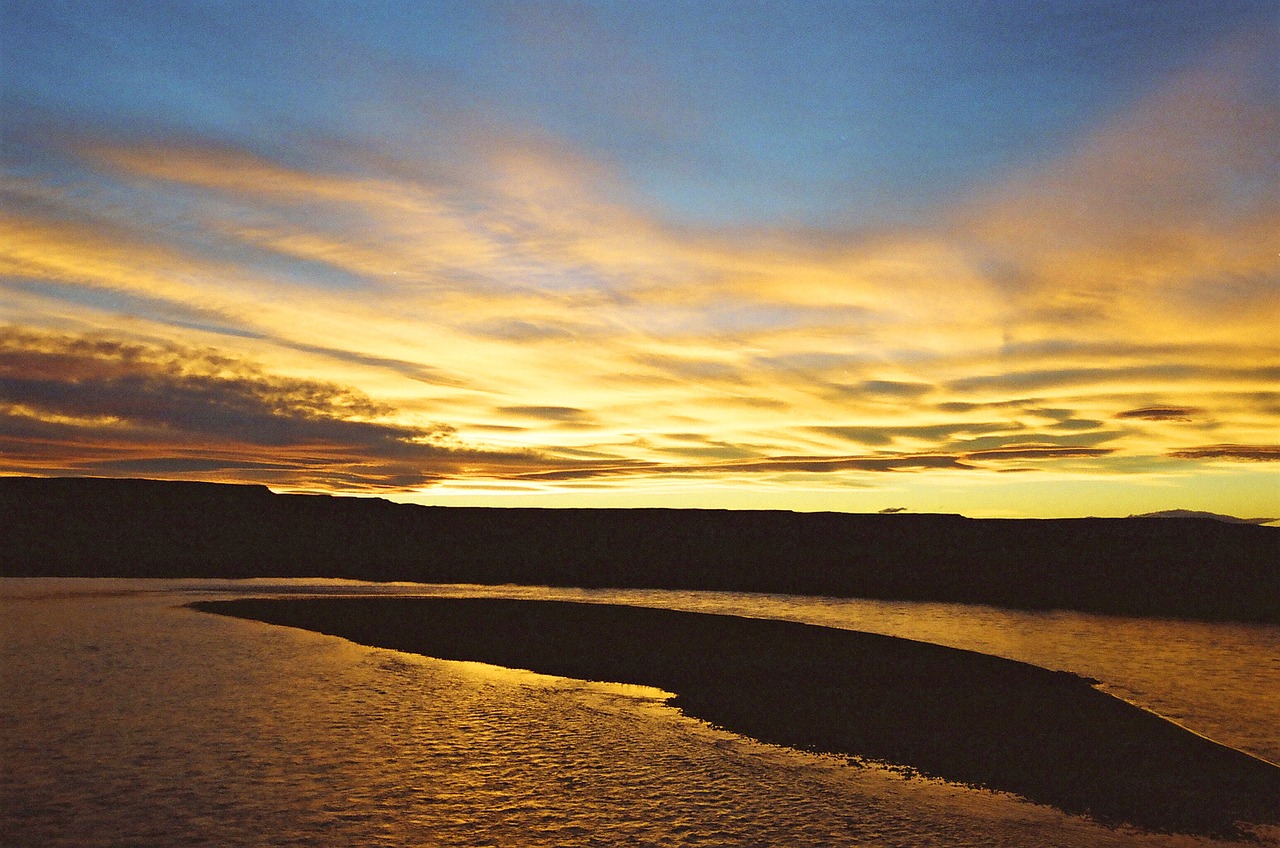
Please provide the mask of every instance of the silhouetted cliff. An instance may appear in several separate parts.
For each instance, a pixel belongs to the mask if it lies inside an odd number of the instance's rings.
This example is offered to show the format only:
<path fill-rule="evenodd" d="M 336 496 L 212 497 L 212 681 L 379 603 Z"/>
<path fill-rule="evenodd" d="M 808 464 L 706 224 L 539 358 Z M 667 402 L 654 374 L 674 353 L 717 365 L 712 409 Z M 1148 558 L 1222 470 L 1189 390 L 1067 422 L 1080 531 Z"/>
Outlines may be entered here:
<path fill-rule="evenodd" d="M 265 487 L 135 480 L 14 478 L 0 478 L 0 574 L 167 577 L 332 576 L 383 580 L 714 589 L 969 602 L 1035 609 L 1064 608 L 1090 611 L 1280 623 L 1280 529 L 1193 518 L 1140 519 L 977 520 L 950 515 L 865 515 L 765 511 L 445 508 L 404 505 L 376 499 L 271 494 Z"/>

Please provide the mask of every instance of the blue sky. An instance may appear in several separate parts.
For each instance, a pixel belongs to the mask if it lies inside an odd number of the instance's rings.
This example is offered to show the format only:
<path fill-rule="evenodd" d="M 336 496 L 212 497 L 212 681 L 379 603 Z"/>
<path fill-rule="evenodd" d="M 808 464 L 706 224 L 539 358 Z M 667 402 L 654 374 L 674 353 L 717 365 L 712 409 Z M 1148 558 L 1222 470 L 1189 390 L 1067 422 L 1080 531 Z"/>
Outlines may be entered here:
<path fill-rule="evenodd" d="M 278 486 L 484 503 L 655 503 L 865 509 L 893 496 L 914 508 L 1012 513 L 1042 490 L 1093 492 L 1036 509 L 1080 513 L 1104 491 L 1111 506 L 1280 510 L 1275 468 L 1276 268 L 1280 2 L 969 2 L 73 3 L 0 1 L 0 88 L 7 248 L 0 250 L 0 321 L 12 371 L 0 400 L 15 473 L 106 473 L 112 468 L 270 482 Z M 248 413 L 301 434 L 281 456 L 244 435 Z M 96 393 L 134 400 L 91 404 L 83 381 L 103 379 Z"/>
<path fill-rule="evenodd" d="M 1001 2 L 361 3 L 29 3 L 5 2 L 4 92 L 14 131 L 54 125 L 131 135 L 195 135 L 241 144 L 278 155 L 323 157 L 325 142 L 398 146 L 427 139 L 451 155 L 458 121 L 550 137 L 615 162 L 635 190 L 666 215 L 715 223 L 774 222 L 780 217 L 815 226 L 912 214 L 1005 170 L 1029 166 L 1062 150 L 1080 131 L 1149 93 L 1226 36 L 1276 18 L 1275 2 Z"/>

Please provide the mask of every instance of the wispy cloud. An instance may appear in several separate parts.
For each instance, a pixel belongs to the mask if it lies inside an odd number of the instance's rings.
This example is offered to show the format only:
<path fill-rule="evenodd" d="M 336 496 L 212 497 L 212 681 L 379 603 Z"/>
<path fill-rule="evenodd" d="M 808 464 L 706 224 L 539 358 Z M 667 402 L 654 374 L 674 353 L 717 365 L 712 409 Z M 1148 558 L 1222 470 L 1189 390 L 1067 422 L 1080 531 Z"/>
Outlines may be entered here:
<path fill-rule="evenodd" d="M 556 425 L 581 428 L 590 427 L 596 423 L 592 415 L 588 411 L 574 407 L 554 406 L 505 406 L 498 409 L 499 413 L 517 418 L 523 418 L 546 422 L 551 422 Z"/>
<path fill-rule="evenodd" d="M 1125 410 L 1115 414 L 1116 419 L 1140 419 L 1154 421 L 1176 421 L 1191 422 L 1193 416 L 1200 411 L 1198 408 L 1185 406 L 1148 406 L 1135 409 Z"/>
<path fill-rule="evenodd" d="M 1280 231 L 1280 109 L 1261 86 L 1268 45 L 1246 37 L 1043 160 L 986 183 L 908 223 L 831 228 L 702 225 L 664 213 L 615 159 L 544 131 L 516 134 L 492 122 L 451 128 L 458 145 L 350 144 L 322 136 L 300 140 L 293 155 L 189 135 L 134 137 L 92 127 L 45 150 L 64 171 L 5 176 L 0 227 L 0 379 L 6 470 L 208 476 L 320 488 L 416 489 L 445 481 L 543 487 L 639 485 L 660 478 L 843 481 L 1035 469 L 1070 475 L 1133 473 L 1133 467 L 1273 459 L 1280 376 L 1280 274 L 1273 234 Z"/>
<path fill-rule="evenodd" d="M 1180 459 L 1194 460 L 1203 459 L 1220 459 L 1263 462 L 1268 461 L 1280 461 L 1280 445 L 1259 445 L 1217 444 L 1170 451 L 1169 456 Z"/>
<path fill-rule="evenodd" d="M 173 474 L 195 469 L 234 478 L 242 476 L 290 487 L 321 484 L 330 473 L 359 488 L 403 488 L 423 485 L 473 465 L 503 470 L 539 461 L 530 453 L 497 453 L 470 449 L 458 442 L 451 427 L 410 428 L 385 421 L 392 409 L 351 388 L 322 382 L 272 375 L 243 360 L 229 358 L 207 349 L 127 343 L 104 337 L 66 336 L 8 328 L 0 332 L 0 433 L 9 463 L 23 470 Z"/>

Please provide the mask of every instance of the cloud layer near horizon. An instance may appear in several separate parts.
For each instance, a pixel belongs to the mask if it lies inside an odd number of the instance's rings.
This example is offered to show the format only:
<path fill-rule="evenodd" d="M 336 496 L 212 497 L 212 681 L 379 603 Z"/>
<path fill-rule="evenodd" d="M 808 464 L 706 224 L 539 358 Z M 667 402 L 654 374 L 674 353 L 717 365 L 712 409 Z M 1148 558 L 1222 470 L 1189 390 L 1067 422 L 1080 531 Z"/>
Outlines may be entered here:
<path fill-rule="evenodd" d="M 503 492 L 634 486 L 675 477 L 770 487 L 867 488 L 890 474 L 955 481 L 1014 471 L 1088 478 L 1182 475 L 1280 460 L 1280 259 L 1280 112 L 1269 77 L 1270 41 L 1257 36 L 1238 39 L 1039 162 L 1004 174 L 904 223 L 822 229 L 796 225 L 696 225 L 657 210 L 612 160 L 558 139 L 459 122 L 443 155 L 370 142 L 355 148 L 322 135 L 298 141 L 291 157 L 191 134 L 134 136 L 105 128 L 60 130 L 39 141 L 39 163 L 7 170 L 0 191 L 0 431 L 7 473 L 108 474 L 254 480 L 289 489 L 393 492 L 457 484 Z"/>

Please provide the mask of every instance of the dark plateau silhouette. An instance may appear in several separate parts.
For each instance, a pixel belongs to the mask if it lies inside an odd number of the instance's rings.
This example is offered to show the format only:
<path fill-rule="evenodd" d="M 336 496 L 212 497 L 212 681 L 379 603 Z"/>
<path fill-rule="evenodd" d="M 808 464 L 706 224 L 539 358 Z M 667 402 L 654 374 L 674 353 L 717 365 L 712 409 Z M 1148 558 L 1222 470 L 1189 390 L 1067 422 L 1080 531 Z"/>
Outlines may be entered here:
<path fill-rule="evenodd" d="M 893 637 L 780 621 L 613 605 L 484 599 L 292 598 L 197 602 L 195 609 L 338 635 L 359 643 L 449 659 L 478 661 L 574 678 L 645 684 L 676 693 L 674 705 L 715 725 L 771 743 L 901 765 L 927 775 L 1013 793 L 1112 825 L 1129 824 L 1147 830 L 1233 837 L 1249 835 L 1238 823 L 1280 823 L 1280 768 L 1205 739 L 1095 689 L 1083 678 L 992 656 Z"/>
<path fill-rule="evenodd" d="M 1226 523 L 1204 518 L 1000 520 L 929 514 L 862 514 L 650 509 L 537 509 L 428 507 L 398 504 L 379 499 L 275 494 L 260 486 L 116 479 L 0 477 L 0 575 L 183 577 L 329 576 L 376 580 L 702 589 L 975 603 L 1027 609 L 1065 609 L 1131 615 L 1280 623 L 1280 528 Z"/>

